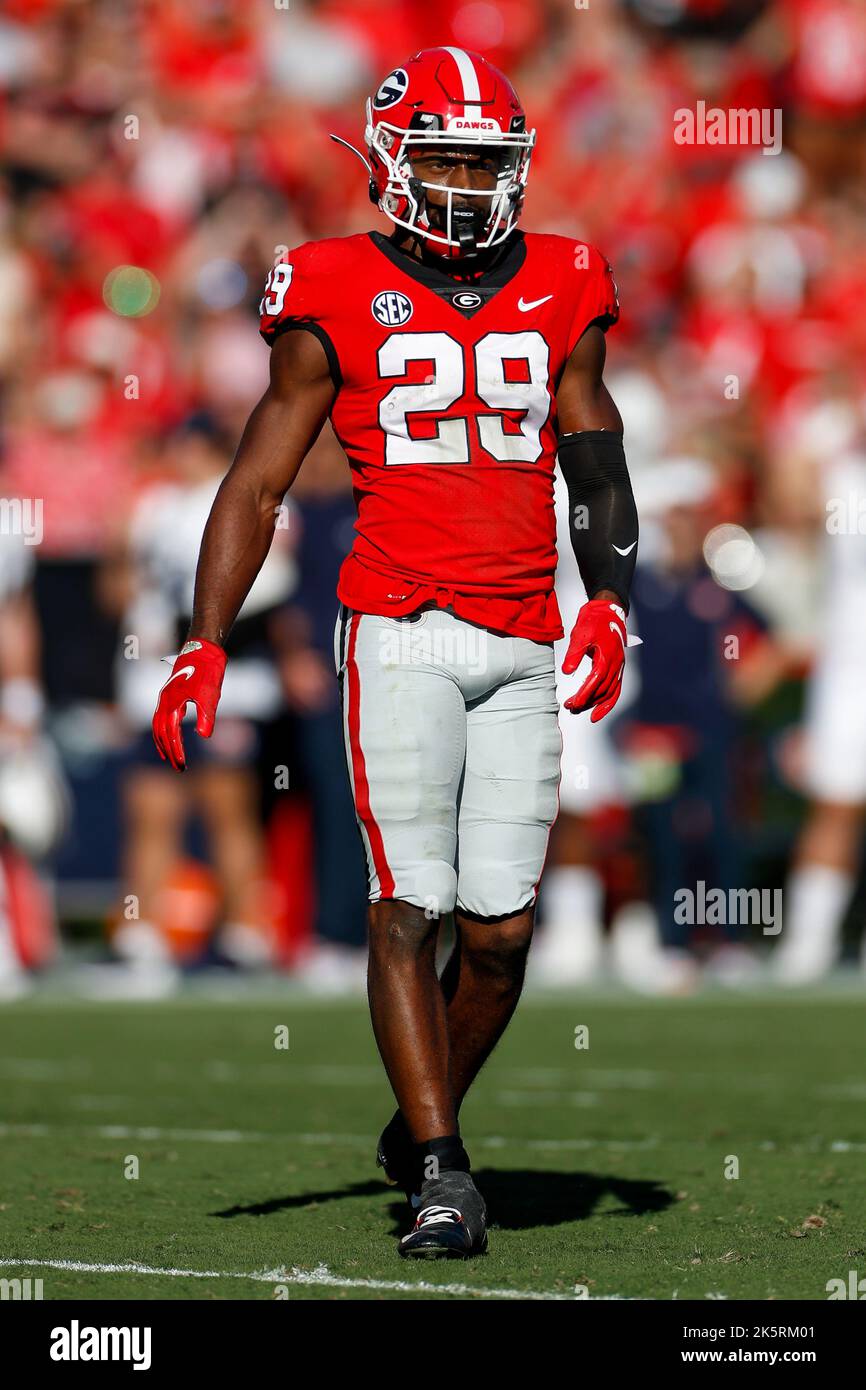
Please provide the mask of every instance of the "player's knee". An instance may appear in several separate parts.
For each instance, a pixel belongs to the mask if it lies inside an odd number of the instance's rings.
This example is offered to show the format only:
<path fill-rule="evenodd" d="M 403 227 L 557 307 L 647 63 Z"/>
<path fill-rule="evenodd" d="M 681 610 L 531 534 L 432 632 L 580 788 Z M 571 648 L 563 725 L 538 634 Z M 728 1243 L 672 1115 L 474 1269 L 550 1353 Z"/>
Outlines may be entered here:
<path fill-rule="evenodd" d="M 485 918 L 506 918 L 515 916 L 534 900 L 534 883 L 525 878 L 515 867 L 500 862 L 487 864 L 480 862 L 461 870 L 458 892 L 458 905 L 460 909 L 474 916 Z"/>
<path fill-rule="evenodd" d="M 398 960 L 412 960 L 435 948 L 440 916 L 453 910 L 456 894 L 456 874 L 451 866 L 443 862 L 425 864 L 412 879 L 412 887 L 403 888 L 404 879 L 400 876 L 395 877 L 394 896 L 370 904 L 370 952 L 373 959 L 394 965 Z"/>
<path fill-rule="evenodd" d="M 416 960 L 435 946 L 437 924 L 426 916 L 416 905 L 395 898 L 381 900 L 370 905 L 369 920 L 369 949 L 371 966 L 375 969 L 378 961 L 387 968 L 391 968 L 399 961 Z"/>
<path fill-rule="evenodd" d="M 395 889 L 394 897 L 421 909 L 428 920 L 436 920 L 454 910 L 457 894 L 457 875 L 453 866 L 444 860 L 432 859 L 402 870 L 398 868 L 394 872 Z"/>
<path fill-rule="evenodd" d="M 482 972 L 494 983 L 498 981 L 507 988 L 522 980 L 532 935 L 533 915 L 531 910 L 525 910 L 509 917 L 491 920 L 473 921 L 472 931 L 464 929 L 461 935 L 461 950 L 470 959 L 475 973 Z"/>

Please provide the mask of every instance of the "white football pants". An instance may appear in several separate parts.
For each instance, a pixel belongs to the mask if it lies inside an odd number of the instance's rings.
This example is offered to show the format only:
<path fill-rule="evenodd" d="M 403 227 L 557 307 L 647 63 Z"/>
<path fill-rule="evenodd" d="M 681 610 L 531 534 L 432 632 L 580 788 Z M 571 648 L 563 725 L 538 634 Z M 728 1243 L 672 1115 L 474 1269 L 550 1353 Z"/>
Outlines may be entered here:
<path fill-rule="evenodd" d="M 341 606 L 335 630 L 335 660 L 342 692 L 345 747 L 356 812 L 367 855 L 371 901 L 394 898 L 414 904 L 433 917 L 457 908 L 486 918 L 513 915 L 534 901 L 558 804 L 561 751 L 552 644 L 495 634 L 458 618 L 449 610 L 426 608 L 403 619 L 357 613 Z"/>

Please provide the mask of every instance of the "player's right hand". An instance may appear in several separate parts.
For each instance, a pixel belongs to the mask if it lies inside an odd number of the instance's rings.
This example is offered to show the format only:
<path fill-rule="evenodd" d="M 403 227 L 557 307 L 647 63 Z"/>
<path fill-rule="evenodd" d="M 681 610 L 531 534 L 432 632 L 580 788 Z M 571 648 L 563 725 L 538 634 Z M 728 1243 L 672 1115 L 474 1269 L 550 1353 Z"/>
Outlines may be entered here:
<path fill-rule="evenodd" d="M 186 766 L 181 727 L 188 703 L 193 703 L 197 710 L 196 732 L 208 739 L 212 733 L 226 665 L 226 652 L 216 644 L 203 640 L 193 640 L 186 643 L 175 660 L 172 673 L 161 690 L 152 723 L 154 742 L 163 761 L 168 760 L 176 771 L 184 771 Z"/>

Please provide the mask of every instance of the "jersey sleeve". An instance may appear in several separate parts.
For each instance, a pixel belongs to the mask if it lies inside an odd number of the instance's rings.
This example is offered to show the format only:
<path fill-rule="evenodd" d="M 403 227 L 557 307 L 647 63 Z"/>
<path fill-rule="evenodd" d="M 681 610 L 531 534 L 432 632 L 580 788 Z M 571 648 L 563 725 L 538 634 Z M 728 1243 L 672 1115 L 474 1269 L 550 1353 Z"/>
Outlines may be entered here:
<path fill-rule="evenodd" d="M 570 353 L 590 324 L 598 324 L 604 332 L 618 321 L 620 310 L 617 288 L 610 265 L 602 254 L 595 248 L 585 243 L 578 243 L 574 250 L 574 268 L 570 277 L 574 299 L 574 309 L 567 348 Z"/>
<path fill-rule="evenodd" d="M 288 254 L 287 258 L 273 266 L 268 275 L 259 308 L 261 335 L 270 346 L 281 333 L 293 327 L 305 326 L 317 321 L 315 281 L 310 272 L 307 248 L 303 246 Z"/>
<path fill-rule="evenodd" d="M 321 244 L 308 243 L 291 252 L 269 272 L 259 308 L 260 316 L 259 332 L 270 347 L 281 334 L 292 329 L 305 329 L 318 338 L 326 353 L 332 378 L 339 390 L 342 380 L 338 356 L 330 330 L 333 317 L 333 293 L 329 296 L 328 286 L 334 279 Z"/>

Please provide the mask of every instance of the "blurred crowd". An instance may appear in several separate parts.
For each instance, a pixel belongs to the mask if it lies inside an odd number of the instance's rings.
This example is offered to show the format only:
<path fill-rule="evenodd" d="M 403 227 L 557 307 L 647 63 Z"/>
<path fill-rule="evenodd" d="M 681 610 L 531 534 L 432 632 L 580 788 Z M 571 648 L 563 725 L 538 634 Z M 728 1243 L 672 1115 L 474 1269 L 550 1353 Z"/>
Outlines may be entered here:
<path fill-rule="evenodd" d="M 616 719 L 565 731 L 562 815 L 552 838 L 535 977 L 579 981 L 613 970 L 639 989 L 686 991 L 703 972 L 734 983 L 768 967 L 786 984 L 821 978 L 859 935 L 861 808 L 866 800 L 866 738 L 858 658 L 866 623 L 866 520 L 860 532 L 866 387 L 866 0 L 173 0 L 7 0 L 0 18 L 0 903 L 0 983 L 57 958 L 58 940 L 110 943 L 114 956 L 167 981 L 204 962 L 232 968 L 281 967 L 319 989 L 350 987 L 362 977 L 365 879 L 344 770 L 332 652 L 336 573 L 353 537 L 350 469 L 327 428 L 285 504 L 270 557 L 233 631 L 225 696 L 212 743 L 196 741 L 190 771 L 179 779 L 160 764 L 148 737 L 154 698 L 186 630 L 199 539 L 211 501 L 268 371 L 256 315 L 265 275 L 284 247 L 386 224 L 369 202 L 362 170 L 328 133 L 362 144 L 364 99 L 389 69 L 420 47 L 448 43 L 479 51 L 510 74 L 538 136 L 522 227 L 590 240 L 613 263 L 623 314 L 608 343 L 608 383 L 621 410 L 643 533 L 630 622 L 642 639 Z M 779 112 L 782 147 L 674 141 L 675 113 L 699 105 Z M 757 920 L 679 920 L 676 891 L 700 882 L 721 889 L 785 889 L 784 931 Z M 581 598 L 567 542 L 561 568 L 563 618 L 571 624 Z"/>

